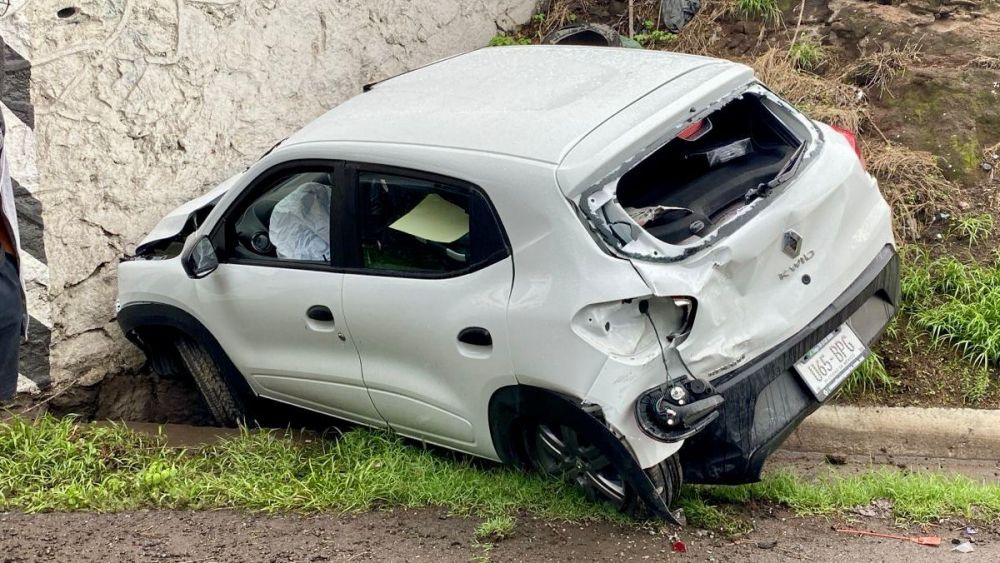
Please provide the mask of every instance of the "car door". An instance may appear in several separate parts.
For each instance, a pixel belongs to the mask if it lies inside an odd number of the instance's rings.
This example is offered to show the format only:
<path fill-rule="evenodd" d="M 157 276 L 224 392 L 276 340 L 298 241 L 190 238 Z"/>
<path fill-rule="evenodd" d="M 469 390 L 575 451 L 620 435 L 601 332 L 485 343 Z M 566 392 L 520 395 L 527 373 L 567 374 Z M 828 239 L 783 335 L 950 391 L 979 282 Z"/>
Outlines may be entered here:
<path fill-rule="evenodd" d="M 338 270 L 344 258 L 343 232 L 353 229 L 353 196 L 344 179 L 342 165 L 327 161 L 296 161 L 275 166 L 252 182 L 222 217 L 224 248 L 217 271 L 199 282 L 201 316 L 259 395 L 363 423 L 384 426 L 363 384 L 360 358 L 347 326 L 342 304 L 344 274 Z"/>
<path fill-rule="evenodd" d="M 344 278 L 344 310 L 361 357 L 366 385 L 378 411 L 395 431 L 430 442 L 488 456 L 492 448 L 488 424 L 487 406 L 494 389 L 515 384 L 506 327 L 506 311 L 513 279 L 512 259 L 498 216 L 482 190 L 466 183 L 415 172 L 382 167 L 358 165 L 347 172 L 357 186 L 358 206 L 356 240 L 348 245 L 355 253 L 355 263 Z"/>

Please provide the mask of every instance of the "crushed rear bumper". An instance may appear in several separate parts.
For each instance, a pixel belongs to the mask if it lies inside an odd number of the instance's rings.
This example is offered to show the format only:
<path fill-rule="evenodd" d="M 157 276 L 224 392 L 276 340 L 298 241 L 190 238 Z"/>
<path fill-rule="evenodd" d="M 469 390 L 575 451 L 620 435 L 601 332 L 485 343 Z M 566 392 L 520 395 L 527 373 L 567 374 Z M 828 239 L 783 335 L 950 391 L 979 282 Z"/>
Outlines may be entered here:
<path fill-rule="evenodd" d="M 869 346 L 876 342 L 898 309 L 900 301 L 898 257 L 892 245 L 886 245 L 875 259 L 845 292 L 796 335 L 741 367 L 711 382 L 725 399 L 718 418 L 704 430 L 688 440 L 680 452 L 686 482 L 697 483 L 740 484 L 759 480 L 765 460 L 804 419 L 821 405 L 813 396 L 792 367 L 794 363 L 841 324 L 847 322 L 859 337 Z"/>

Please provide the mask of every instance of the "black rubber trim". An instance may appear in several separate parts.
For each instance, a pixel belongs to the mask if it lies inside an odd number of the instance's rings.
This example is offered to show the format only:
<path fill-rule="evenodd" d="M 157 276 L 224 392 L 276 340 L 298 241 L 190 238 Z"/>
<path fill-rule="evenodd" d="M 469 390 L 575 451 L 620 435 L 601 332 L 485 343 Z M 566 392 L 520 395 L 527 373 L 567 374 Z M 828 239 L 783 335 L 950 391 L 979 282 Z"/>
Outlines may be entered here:
<path fill-rule="evenodd" d="M 155 363 L 156 346 L 163 346 L 167 344 L 162 342 L 155 343 L 146 341 L 143 336 L 154 334 L 157 329 L 169 328 L 184 333 L 205 348 L 220 368 L 221 373 L 227 384 L 239 394 L 242 399 L 256 396 L 243 375 L 232 362 L 222 347 L 209 330 L 190 314 L 174 306 L 152 302 L 136 302 L 127 304 L 118 312 L 117 321 L 125 336 L 143 351 L 151 361 Z"/>
<path fill-rule="evenodd" d="M 859 277 L 818 316 L 795 335 L 747 364 L 717 378 L 711 383 L 725 399 L 719 418 L 703 431 L 687 441 L 680 452 L 687 483 L 708 484 L 737 484 L 757 481 L 766 459 L 803 420 L 821 405 L 810 393 L 792 367 L 794 363 L 837 327 L 846 322 L 870 300 L 875 300 L 878 313 L 877 326 L 854 327 L 868 346 L 876 342 L 898 309 L 900 301 L 898 257 L 892 245 L 886 245 Z"/>

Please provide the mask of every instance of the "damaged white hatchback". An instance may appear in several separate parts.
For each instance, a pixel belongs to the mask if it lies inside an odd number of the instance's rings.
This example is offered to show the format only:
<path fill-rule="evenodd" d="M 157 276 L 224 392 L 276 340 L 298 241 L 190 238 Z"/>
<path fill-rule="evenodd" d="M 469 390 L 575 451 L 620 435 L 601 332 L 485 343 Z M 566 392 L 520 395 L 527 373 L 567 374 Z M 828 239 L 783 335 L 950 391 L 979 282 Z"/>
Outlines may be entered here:
<path fill-rule="evenodd" d="M 497 48 L 469 52 L 375 84 L 286 139 L 244 172 L 167 216 L 121 266 L 118 323 L 160 374 L 192 374 L 219 422 L 233 424 L 262 396 L 475 455 L 564 475 L 620 509 L 672 518 L 668 508 L 684 477 L 694 483 L 743 483 L 758 480 L 764 461 L 801 420 L 826 400 L 861 362 L 899 306 L 898 273 L 889 209 L 863 164 L 852 134 L 809 120 L 755 80 L 750 68 L 722 60 L 643 50 L 552 46 Z"/>

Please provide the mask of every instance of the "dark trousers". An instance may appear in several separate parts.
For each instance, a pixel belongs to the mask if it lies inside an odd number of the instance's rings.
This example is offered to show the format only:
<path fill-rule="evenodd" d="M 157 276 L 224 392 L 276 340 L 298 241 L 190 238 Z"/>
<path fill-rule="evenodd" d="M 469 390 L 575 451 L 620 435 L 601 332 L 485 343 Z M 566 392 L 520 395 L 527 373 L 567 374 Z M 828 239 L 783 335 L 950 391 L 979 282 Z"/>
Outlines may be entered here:
<path fill-rule="evenodd" d="M 0 250 L 0 401 L 4 401 L 13 397 L 16 389 L 18 373 L 19 347 L 22 334 L 23 310 L 22 297 L 18 271 L 13 258 Z"/>

